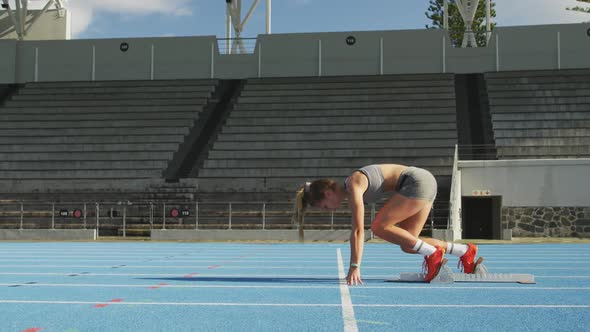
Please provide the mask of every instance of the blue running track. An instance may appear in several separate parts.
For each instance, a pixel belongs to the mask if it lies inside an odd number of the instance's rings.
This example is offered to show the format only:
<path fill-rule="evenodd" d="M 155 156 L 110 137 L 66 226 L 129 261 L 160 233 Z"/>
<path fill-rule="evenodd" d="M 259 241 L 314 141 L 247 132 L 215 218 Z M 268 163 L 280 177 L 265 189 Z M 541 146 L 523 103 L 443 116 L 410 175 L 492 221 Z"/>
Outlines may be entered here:
<path fill-rule="evenodd" d="M 128 242 L 62 243 L 42 243 L 2 242 L 0 246 L 0 331 L 50 332 L 123 331 L 471 331 L 587 331 L 590 327 L 590 267 L 584 263 L 590 254 L 590 244 L 480 245 L 479 254 L 484 257 L 491 272 L 534 274 L 538 283 L 533 285 L 478 283 L 458 283 L 447 285 L 383 282 L 405 272 L 420 272 L 422 260 L 421 256 L 402 253 L 394 244 L 366 243 L 362 271 L 364 286 L 349 287 L 340 282 L 348 266 L 349 248 L 347 243 L 329 244 L 140 243 Z M 449 264 L 454 270 L 457 259 L 449 256 Z"/>

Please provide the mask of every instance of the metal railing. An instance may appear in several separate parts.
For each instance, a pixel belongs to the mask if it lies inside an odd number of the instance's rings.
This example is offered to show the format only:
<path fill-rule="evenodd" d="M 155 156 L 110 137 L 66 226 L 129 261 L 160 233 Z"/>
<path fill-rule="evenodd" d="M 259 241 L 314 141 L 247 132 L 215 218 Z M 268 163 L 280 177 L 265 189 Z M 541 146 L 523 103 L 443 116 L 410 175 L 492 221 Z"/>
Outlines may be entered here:
<path fill-rule="evenodd" d="M 217 38 L 218 49 L 220 54 L 254 54 L 257 42 L 257 38 Z"/>
<path fill-rule="evenodd" d="M 0 201 L 0 229 L 97 229 L 97 236 L 148 236 L 151 229 L 184 229 L 188 230 L 211 229 L 291 229 L 299 227 L 292 222 L 293 202 L 203 202 L 195 201 L 173 202 L 132 202 L 128 201 L 108 202 L 48 202 Z M 350 229 L 351 214 L 345 202 L 339 210 L 330 210 L 309 209 L 305 216 L 305 229 Z M 383 203 L 368 205 L 365 211 L 365 227 L 370 229 L 370 221 L 374 219 L 377 211 L 382 207 Z M 436 223 L 433 210 L 426 225 L 433 229 Z"/>

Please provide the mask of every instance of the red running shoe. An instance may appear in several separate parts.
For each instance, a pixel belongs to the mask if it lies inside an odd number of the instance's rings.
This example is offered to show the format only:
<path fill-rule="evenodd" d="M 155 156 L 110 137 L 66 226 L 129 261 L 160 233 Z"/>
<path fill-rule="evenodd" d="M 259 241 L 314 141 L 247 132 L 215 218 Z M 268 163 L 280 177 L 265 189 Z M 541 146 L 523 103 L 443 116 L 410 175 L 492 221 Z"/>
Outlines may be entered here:
<path fill-rule="evenodd" d="M 444 258 L 445 250 L 442 248 L 437 246 L 435 252 L 429 256 L 425 256 L 423 265 L 423 269 L 425 276 L 425 282 L 429 282 L 437 276 L 440 270 Z"/>
<path fill-rule="evenodd" d="M 468 246 L 468 250 L 464 255 L 460 257 L 458 264 L 458 268 L 460 268 L 464 273 L 469 274 L 473 274 L 475 269 L 475 258 L 477 254 L 478 248 L 475 244 L 469 243 Z"/>

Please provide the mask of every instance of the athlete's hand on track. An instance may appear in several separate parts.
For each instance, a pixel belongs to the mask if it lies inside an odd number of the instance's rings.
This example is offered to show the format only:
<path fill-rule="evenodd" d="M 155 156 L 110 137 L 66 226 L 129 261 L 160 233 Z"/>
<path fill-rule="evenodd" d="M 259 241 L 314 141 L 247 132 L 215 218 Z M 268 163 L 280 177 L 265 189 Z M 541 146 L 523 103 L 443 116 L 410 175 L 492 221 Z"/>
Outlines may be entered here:
<path fill-rule="evenodd" d="M 348 274 L 346 278 L 348 286 L 349 285 L 363 285 L 361 278 L 360 272 L 360 268 L 355 268 L 351 267 L 348 272 Z"/>

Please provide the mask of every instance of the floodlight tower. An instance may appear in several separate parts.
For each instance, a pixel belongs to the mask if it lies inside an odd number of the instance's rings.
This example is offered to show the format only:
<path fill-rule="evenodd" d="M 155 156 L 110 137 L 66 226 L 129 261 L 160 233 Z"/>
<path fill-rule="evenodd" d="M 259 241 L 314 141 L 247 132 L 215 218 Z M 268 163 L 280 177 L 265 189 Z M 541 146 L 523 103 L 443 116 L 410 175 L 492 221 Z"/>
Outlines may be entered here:
<path fill-rule="evenodd" d="M 30 22 L 27 22 L 28 9 L 29 0 L 14 0 L 14 9 L 9 0 L 2 0 L 2 8 L 7 11 L 15 30 L 18 40 L 24 40 L 27 34 L 30 29 L 44 13 L 46 13 L 53 4 L 58 11 L 59 18 L 67 15 L 65 4 L 67 0 L 45 0 L 47 1 L 43 9 L 36 11 Z"/>
<path fill-rule="evenodd" d="M 462 47 L 477 47 L 475 35 L 472 30 L 472 26 L 479 3 L 480 0 L 455 0 L 456 4 L 465 25 L 465 32 L 461 48 Z M 491 36 L 491 0 L 482 0 L 486 2 L 486 43 L 488 43 Z M 448 29 L 448 0 L 444 0 L 444 14 L 443 25 L 445 29 Z"/>
<path fill-rule="evenodd" d="M 226 4 L 226 53 L 247 53 L 243 42 L 240 37 L 245 25 L 256 8 L 258 6 L 259 0 L 255 0 L 244 18 L 241 17 L 242 4 L 242 0 L 225 0 Z M 271 0 L 266 0 L 266 33 L 271 34 Z M 235 33 L 235 38 L 232 43 L 232 26 Z"/>

